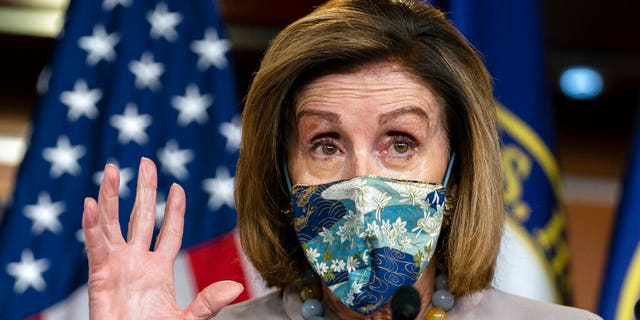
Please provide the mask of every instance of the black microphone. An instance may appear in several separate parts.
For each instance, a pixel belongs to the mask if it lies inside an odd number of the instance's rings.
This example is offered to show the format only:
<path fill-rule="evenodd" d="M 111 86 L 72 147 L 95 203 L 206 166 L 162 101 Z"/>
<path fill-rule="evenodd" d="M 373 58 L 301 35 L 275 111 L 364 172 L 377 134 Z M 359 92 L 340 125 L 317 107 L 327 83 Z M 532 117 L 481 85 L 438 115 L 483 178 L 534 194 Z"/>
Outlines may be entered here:
<path fill-rule="evenodd" d="M 636 302 L 634 310 L 636 320 L 640 320 L 640 299 Z"/>
<path fill-rule="evenodd" d="M 411 286 L 403 285 L 395 292 L 391 299 L 390 305 L 392 317 L 392 320 L 415 320 L 419 313 L 421 308 L 421 299 L 417 290 Z"/>

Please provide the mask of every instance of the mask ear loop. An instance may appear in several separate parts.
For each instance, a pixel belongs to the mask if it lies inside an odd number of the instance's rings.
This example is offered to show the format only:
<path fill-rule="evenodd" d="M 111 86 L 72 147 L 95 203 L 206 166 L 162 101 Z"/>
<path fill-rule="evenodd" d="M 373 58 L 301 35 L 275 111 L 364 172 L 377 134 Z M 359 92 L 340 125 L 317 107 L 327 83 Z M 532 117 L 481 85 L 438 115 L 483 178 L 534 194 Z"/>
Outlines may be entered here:
<path fill-rule="evenodd" d="M 455 160 L 456 154 L 454 153 L 452 153 L 450 158 L 445 176 L 443 180 L 443 187 L 447 188 L 448 187 L 448 183 L 452 170 L 453 165 Z M 288 180 L 287 180 L 288 182 L 290 181 Z"/>
<path fill-rule="evenodd" d="M 450 157 L 445 176 L 443 180 L 443 187 L 445 191 L 445 199 L 441 233 L 438 242 L 436 252 L 440 251 L 443 253 L 437 253 L 438 257 L 436 267 L 436 279 L 443 279 L 446 283 L 446 278 L 448 274 L 447 268 L 448 264 L 448 255 L 446 254 L 448 245 L 448 240 L 454 211 L 456 202 L 453 196 L 448 191 L 449 180 L 455 160 L 456 153 L 452 153 Z M 444 288 L 448 293 L 448 288 L 444 284 Z M 436 283 L 440 282 L 443 280 L 436 280 Z"/>

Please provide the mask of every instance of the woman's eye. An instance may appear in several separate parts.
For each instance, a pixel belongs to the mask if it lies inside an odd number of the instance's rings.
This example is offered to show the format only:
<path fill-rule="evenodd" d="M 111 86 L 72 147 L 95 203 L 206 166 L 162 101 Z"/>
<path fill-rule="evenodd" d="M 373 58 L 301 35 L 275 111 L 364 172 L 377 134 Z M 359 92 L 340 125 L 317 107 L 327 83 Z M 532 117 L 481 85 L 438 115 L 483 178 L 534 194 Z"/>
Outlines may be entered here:
<path fill-rule="evenodd" d="M 329 144 L 324 144 L 322 145 L 321 146 L 321 150 L 324 155 L 332 155 L 336 153 L 338 149 L 335 145 Z"/>
<path fill-rule="evenodd" d="M 389 138 L 387 146 L 388 154 L 400 157 L 405 157 L 411 154 L 413 150 L 417 148 L 418 144 L 412 137 L 405 134 L 392 134 Z"/>
<path fill-rule="evenodd" d="M 408 143 L 404 141 L 398 141 L 393 144 L 393 148 L 396 153 L 403 154 L 409 151 L 410 147 Z"/>
<path fill-rule="evenodd" d="M 340 150 L 336 137 L 324 137 L 320 137 L 311 141 L 310 146 L 310 150 L 318 156 L 323 157 L 332 156 L 337 154 Z"/>

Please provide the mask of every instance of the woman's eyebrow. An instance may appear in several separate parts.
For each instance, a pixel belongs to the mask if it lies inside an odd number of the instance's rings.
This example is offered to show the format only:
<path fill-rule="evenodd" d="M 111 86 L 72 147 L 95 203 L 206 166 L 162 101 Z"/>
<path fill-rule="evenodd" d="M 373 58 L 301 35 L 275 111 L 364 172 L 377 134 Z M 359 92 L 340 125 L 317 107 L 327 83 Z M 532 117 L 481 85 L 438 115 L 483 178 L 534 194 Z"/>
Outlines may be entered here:
<path fill-rule="evenodd" d="M 381 126 L 400 116 L 408 113 L 415 114 L 423 118 L 428 121 L 429 117 L 423 109 L 416 106 L 410 106 L 408 107 L 404 107 L 396 109 L 392 111 L 386 112 L 379 116 L 378 122 Z"/>
<path fill-rule="evenodd" d="M 302 117 L 309 116 L 315 116 L 323 118 L 327 120 L 328 121 L 340 124 L 341 123 L 340 116 L 339 114 L 332 112 L 325 111 L 314 109 L 304 109 L 302 110 L 296 114 L 296 122 L 300 122 L 299 121 Z"/>

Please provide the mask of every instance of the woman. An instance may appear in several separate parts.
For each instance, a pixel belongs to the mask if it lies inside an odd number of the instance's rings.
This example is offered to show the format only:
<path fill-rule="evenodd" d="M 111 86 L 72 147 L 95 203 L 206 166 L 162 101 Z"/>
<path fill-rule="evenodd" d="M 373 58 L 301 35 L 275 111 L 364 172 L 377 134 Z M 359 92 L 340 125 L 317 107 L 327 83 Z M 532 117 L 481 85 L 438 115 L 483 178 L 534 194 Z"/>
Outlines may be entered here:
<path fill-rule="evenodd" d="M 245 252 L 266 281 L 279 290 L 267 296 L 223 309 L 217 316 L 222 319 L 392 319 L 390 301 L 417 300 L 411 318 L 491 319 L 518 318 L 598 319 L 586 311 L 536 302 L 490 289 L 504 219 L 499 148 L 490 77 L 471 47 L 437 9 L 407 0 L 341 0 L 329 2 L 285 29 L 271 44 L 250 88 L 243 115 L 243 135 L 236 179 L 236 193 L 240 235 Z M 121 236 L 117 222 L 117 168 L 107 165 L 97 204 L 93 199 L 86 199 L 83 223 L 90 263 L 90 299 L 92 318 L 164 318 L 207 319 L 235 298 L 243 288 L 233 282 L 221 282 L 206 288 L 184 311 L 177 308 L 173 291 L 172 262 L 180 246 L 185 197 L 181 188 L 174 184 L 168 198 L 164 224 L 154 251 L 148 252 L 155 207 L 155 168 L 151 160 L 141 160 L 139 184 L 126 242 Z M 394 299 L 395 293 L 406 285 L 416 288 L 419 295 Z"/>

